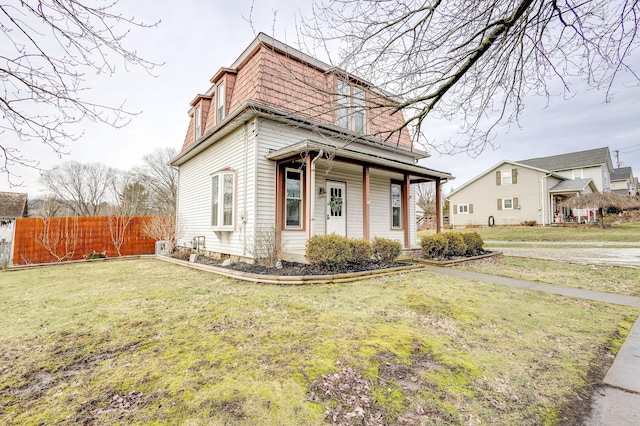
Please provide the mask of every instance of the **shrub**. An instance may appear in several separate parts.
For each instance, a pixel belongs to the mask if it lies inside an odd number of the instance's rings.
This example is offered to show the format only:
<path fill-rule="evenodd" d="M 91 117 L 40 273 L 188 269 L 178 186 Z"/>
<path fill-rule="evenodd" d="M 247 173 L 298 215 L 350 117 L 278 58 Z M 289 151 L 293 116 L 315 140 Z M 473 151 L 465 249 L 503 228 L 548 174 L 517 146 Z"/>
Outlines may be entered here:
<path fill-rule="evenodd" d="M 192 252 L 192 249 L 187 247 L 181 247 L 173 253 L 173 257 L 178 259 L 181 260 L 189 260 L 190 256 Z"/>
<path fill-rule="evenodd" d="M 402 250 L 402 245 L 397 241 L 389 239 L 378 237 L 374 237 L 371 245 L 374 257 L 379 261 L 384 262 L 391 262 L 395 260 L 400 254 Z"/>
<path fill-rule="evenodd" d="M 443 234 L 448 241 L 446 256 L 462 256 L 466 255 L 467 251 L 467 247 L 463 238 L 462 234 L 457 232 L 447 232 Z"/>
<path fill-rule="evenodd" d="M 448 243 L 448 239 L 442 234 L 435 234 L 431 235 L 427 235 L 421 238 L 420 243 L 421 248 L 422 252 L 424 258 L 429 259 L 437 259 L 442 258 L 447 255 Z"/>
<path fill-rule="evenodd" d="M 365 264 L 371 261 L 373 251 L 371 244 L 367 241 L 363 239 L 351 239 L 350 242 L 351 246 L 352 262 L 359 265 Z"/>
<path fill-rule="evenodd" d="M 85 256 L 85 258 L 86 260 L 97 259 L 107 258 L 106 251 L 101 253 L 96 253 L 98 252 L 93 251 L 93 253 L 90 253 Z"/>
<path fill-rule="evenodd" d="M 470 256 L 474 256 L 479 254 L 483 252 L 483 240 L 479 233 L 475 232 L 466 232 L 462 234 L 465 243 L 467 247 L 466 255 Z"/>
<path fill-rule="evenodd" d="M 352 260 L 351 245 L 349 238 L 332 233 L 332 234 L 322 236 L 318 235 L 312 237 L 307 241 L 305 253 L 306 259 L 312 264 L 327 267 L 331 269 L 336 269 L 346 265 Z"/>

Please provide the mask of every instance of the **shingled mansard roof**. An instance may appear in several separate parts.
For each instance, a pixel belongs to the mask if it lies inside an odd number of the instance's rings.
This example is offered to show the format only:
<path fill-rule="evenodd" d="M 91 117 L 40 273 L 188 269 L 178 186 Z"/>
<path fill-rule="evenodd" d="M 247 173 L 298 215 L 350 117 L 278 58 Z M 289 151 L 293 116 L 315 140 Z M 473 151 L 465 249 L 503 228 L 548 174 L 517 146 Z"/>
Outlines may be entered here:
<path fill-rule="evenodd" d="M 535 158 L 517 161 L 517 163 L 523 164 L 542 169 L 552 171 L 558 171 L 572 169 L 608 164 L 611 171 L 613 169 L 611 161 L 610 151 L 608 147 L 600 148 L 552 156 Z"/>
<path fill-rule="evenodd" d="M 11 219 L 23 217 L 26 208 L 27 198 L 27 194 L 23 193 L 0 192 L 0 219 Z"/>

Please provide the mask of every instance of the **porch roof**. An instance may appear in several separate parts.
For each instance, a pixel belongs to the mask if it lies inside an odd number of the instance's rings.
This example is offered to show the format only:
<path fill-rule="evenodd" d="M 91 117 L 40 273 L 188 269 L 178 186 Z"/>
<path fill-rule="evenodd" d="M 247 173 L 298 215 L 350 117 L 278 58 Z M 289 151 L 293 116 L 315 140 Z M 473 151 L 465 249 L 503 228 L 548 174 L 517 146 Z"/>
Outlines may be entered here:
<path fill-rule="evenodd" d="M 332 145 L 310 140 L 305 140 L 272 152 L 265 158 L 276 161 L 286 159 L 304 152 L 314 152 L 335 153 L 335 158 L 366 164 L 369 164 L 374 167 L 410 174 L 422 180 L 432 181 L 438 178 L 442 180 L 442 183 L 455 179 L 450 173 L 439 171 L 416 165 L 396 161 L 366 153 L 355 151 L 346 147 L 339 147 Z"/>
<path fill-rule="evenodd" d="M 560 182 L 548 191 L 551 193 L 578 193 L 584 191 L 587 187 L 591 186 L 592 192 L 596 192 L 591 178 L 581 179 L 565 180 Z"/>

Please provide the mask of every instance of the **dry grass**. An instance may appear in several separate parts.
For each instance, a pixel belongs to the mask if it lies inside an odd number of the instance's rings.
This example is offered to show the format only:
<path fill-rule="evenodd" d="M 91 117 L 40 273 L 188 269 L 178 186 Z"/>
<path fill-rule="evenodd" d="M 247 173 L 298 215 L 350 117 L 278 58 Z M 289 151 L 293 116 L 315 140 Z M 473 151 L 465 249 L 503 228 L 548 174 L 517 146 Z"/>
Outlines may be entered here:
<path fill-rule="evenodd" d="M 550 284 L 640 297 L 640 272 L 638 268 L 602 265 L 593 265 L 575 264 L 566 262 L 516 257 L 495 257 L 479 261 L 471 262 L 458 266 L 459 268 L 476 272 Z"/>
<path fill-rule="evenodd" d="M 181 424 L 298 425 L 332 423 L 325 413 L 352 415 L 352 425 L 366 417 L 390 424 L 431 424 L 502 425 L 579 424 L 580 410 L 631 325 L 635 310 L 512 289 L 422 272 L 349 284 L 302 287 L 258 286 L 153 260 L 139 260 L 66 265 L 0 274 L 1 311 L 0 322 L 0 424 Z M 313 394 L 320 389 L 332 390 L 325 396 Z M 359 407 L 348 405 L 357 396 Z"/>

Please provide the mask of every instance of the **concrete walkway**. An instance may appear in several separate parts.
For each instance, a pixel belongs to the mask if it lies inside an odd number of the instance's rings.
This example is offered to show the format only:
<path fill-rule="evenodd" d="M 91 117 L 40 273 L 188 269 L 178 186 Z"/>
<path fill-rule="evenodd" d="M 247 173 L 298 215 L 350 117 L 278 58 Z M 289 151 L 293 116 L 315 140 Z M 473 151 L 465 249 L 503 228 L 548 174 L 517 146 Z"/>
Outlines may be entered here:
<path fill-rule="evenodd" d="M 638 318 L 604 379 L 605 386 L 599 389 L 594 398 L 591 415 L 584 423 L 585 426 L 631 426 L 640 425 L 640 320 Z M 428 265 L 425 269 L 434 273 L 444 274 L 477 281 L 486 282 L 588 300 L 640 308 L 640 298 L 588 290 L 557 286 L 478 273 Z"/>

